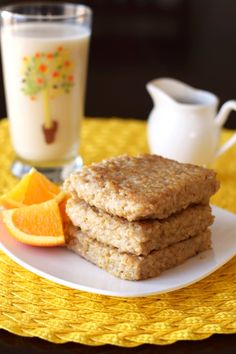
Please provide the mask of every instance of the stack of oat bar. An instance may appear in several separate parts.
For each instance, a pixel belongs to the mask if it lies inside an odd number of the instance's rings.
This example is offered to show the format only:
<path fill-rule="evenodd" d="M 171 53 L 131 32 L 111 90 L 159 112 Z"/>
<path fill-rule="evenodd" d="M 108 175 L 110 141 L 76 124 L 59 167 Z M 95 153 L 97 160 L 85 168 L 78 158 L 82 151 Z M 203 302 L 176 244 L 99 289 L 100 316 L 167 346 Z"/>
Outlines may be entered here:
<path fill-rule="evenodd" d="M 136 157 L 120 156 L 86 167 L 80 172 L 72 174 L 65 182 L 64 187 L 70 196 L 66 208 L 71 224 L 68 229 L 67 246 L 81 256 L 118 277 L 130 280 L 138 280 L 158 276 L 162 271 L 181 264 L 187 259 L 211 247 L 211 233 L 209 227 L 213 223 L 213 218 L 209 204 L 209 199 L 217 190 L 219 185 L 212 170 L 188 164 L 183 164 L 157 156 L 148 154 Z"/>

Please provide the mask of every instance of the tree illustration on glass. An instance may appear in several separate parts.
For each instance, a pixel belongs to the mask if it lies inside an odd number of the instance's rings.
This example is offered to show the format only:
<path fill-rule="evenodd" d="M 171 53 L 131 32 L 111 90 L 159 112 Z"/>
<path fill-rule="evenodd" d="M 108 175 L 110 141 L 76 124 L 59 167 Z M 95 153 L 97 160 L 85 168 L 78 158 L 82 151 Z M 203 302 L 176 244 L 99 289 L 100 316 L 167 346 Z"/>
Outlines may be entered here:
<path fill-rule="evenodd" d="M 56 133 L 58 129 L 58 121 L 54 120 L 51 115 L 50 104 L 50 100 L 53 100 L 55 97 L 64 93 L 68 94 L 74 85 L 73 68 L 73 64 L 69 56 L 69 54 L 62 46 L 57 48 L 54 52 L 36 52 L 33 56 L 23 57 L 23 64 L 22 73 L 23 77 L 22 82 L 23 83 L 22 90 L 25 95 L 29 96 L 31 100 L 36 100 L 40 94 L 43 99 L 44 121 L 42 126 L 42 130 L 47 144 L 52 144 L 55 140 Z"/>

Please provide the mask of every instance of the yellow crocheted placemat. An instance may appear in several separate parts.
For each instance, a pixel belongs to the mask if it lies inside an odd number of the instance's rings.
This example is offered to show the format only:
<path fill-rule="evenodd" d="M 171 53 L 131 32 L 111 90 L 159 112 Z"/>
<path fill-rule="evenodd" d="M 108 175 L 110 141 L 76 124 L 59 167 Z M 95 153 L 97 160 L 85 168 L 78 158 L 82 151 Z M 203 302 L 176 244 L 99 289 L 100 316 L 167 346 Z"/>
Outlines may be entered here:
<path fill-rule="evenodd" d="M 0 251 L 0 327 L 18 335 L 39 337 L 53 342 L 60 343 L 71 341 L 89 345 L 111 344 L 130 347 L 146 343 L 155 344 L 168 344 L 180 340 L 194 340 L 206 338 L 215 333 L 236 333 L 236 257 L 211 275 L 199 282 L 186 288 L 170 293 L 141 298 L 116 298 L 88 293 L 67 288 L 44 279 L 26 270 L 15 263 Z M 135 154 L 147 151 L 146 137 L 146 123 L 141 121 L 114 119 L 107 120 L 101 119 L 88 119 L 84 121 L 81 143 L 81 153 L 87 163 L 123 153 Z M 236 212 L 236 146 L 218 160 L 214 166 L 218 173 L 222 184 L 221 189 L 213 200 L 214 204 Z M 6 120 L 0 122 L 0 194 L 12 187 L 16 180 L 10 175 L 9 170 L 13 156 L 13 152 L 9 142 L 8 124 Z M 227 139 L 232 133 L 224 130 L 222 140 Z"/>

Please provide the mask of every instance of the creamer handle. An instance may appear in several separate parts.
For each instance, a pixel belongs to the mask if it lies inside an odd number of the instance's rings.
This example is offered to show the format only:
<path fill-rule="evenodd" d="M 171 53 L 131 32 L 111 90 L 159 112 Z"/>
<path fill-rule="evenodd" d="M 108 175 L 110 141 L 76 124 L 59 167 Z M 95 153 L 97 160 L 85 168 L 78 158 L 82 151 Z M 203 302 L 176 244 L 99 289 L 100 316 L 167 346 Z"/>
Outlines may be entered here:
<path fill-rule="evenodd" d="M 236 112 L 236 100 L 231 100 L 226 102 L 222 105 L 222 106 L 215 119 L 215 123 L 219 126 L 222 127 L 226 121 L 230 112 L 233 110 L 235 110 Z"/>
<path fill-rule="evenodd" d="M 230 100 L 223 104 L 215 119 L 215 123 L 219 126 L 222 127 L 226 121 L 231 111 L 234 110 L 236 111 L 236 100 Z M 236 132 L 224 145 L 220 147 L 216 153 L 216 157 L 217 157 L 222 154 L 227 150 L 233 145 L 236 143 Z"/>

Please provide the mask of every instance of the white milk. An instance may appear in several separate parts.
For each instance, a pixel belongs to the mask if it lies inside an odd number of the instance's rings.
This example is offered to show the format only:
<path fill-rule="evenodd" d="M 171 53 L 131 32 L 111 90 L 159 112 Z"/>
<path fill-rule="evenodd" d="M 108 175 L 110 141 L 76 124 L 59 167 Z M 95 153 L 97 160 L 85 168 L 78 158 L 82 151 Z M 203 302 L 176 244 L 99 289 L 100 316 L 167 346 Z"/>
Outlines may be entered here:
<path fill-rule="evenodd" d="M 84 96 L 86 78 L 88 50 L 90 34 L 89 30 L 79 25 L 51 23 L 28 23 L 7 26 L 3 28 L 1 33 L 3 68 L 8 114 L 10 121 L 10 128 L 14 149 L 20 158 L 36 165 L 56 165 L 70 160 L 76 157 L 78 149 L 79 126 L 81 117 L 83 116 Z M 56 134 L 51 142 L 46 142 L 46 135 L 43 131 L 43 126 L 49 128 L 53 125 L 52 121 L 56 121 L 57 127 Z M 27 82 L 27 88 L 32 86 L 40 89 L 36 94 L 27 94 L 24 90 Z M 47 84 L 52 79 L 52 85 L 45 90 L 40 88 Z M 65 92 L 65 83 L 71 85 L 68 93 Z"/>

